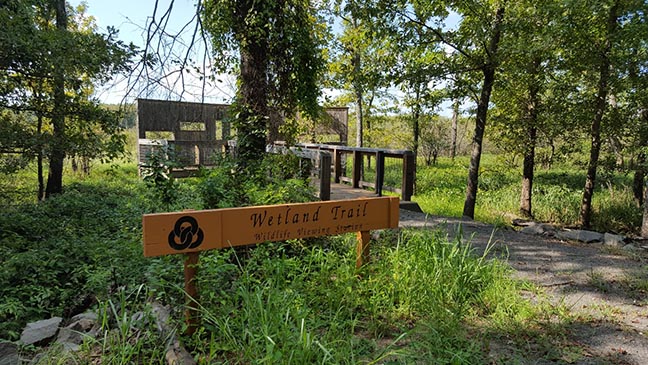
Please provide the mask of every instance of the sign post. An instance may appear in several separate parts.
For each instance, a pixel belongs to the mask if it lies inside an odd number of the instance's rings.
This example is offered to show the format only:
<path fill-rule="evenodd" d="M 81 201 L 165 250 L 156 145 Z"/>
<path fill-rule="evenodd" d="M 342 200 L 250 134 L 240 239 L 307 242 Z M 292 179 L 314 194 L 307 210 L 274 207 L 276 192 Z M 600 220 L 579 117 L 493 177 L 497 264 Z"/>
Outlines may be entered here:
<path fill-rule="evenodd" d="M 148 257 L 172 254 L 187 254 L 184 265 L 185 273 L 185 288 L 188 298 L 187 309 L 185 313 L 188 328 L 186 334 L 192 334 L 197 327 L 198 291 L 195 280 L 200 251 L 233 247 L 274 241 L 342 234 L 355 231 L 357 235 L 357 251 L 356 267 L 360 267 L 369 261 L 369 253 L 370 229 L 397 228 L 399 219 L 399 199 L 395 196 L 344 200 L 248 207 L 168 213 L 150 214 L 143 215 L 143 233 L 144 255 Z"/>
<path fill-rule="evenodd" d="M 198 322 L 198 311 L 199 295 L 197 286 L 195 282 L 199 260 L 199 252 L 193 252 L 185 255 L 184 268 L 184 288 L 186 295 L 186 299 L 185 322 L 187 326 L 186 335 L 192 335 L 197 328 Z"/>

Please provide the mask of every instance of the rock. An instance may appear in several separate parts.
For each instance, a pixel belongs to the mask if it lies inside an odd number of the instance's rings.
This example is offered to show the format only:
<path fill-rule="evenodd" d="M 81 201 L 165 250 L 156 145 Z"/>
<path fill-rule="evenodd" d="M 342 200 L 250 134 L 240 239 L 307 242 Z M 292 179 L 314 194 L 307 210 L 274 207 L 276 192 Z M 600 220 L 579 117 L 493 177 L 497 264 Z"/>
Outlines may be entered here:
<path fill-rule="evenodd" d="M 144 326 L 146 322 L 146 316 L 144 312 L 140 311 L 134 313 L 131 317 L 131 327 L 138 328 L 140 328 Z"/>
<path fill-rule="evenodd" d="M 186 349 L 181 345 L 176 339 L 173 344 L 167 351 L 165 355 L 166 360 L 168 365 L 195 365 L 196 362 Z"/>
<path fill-rule="evenodd" d="M 18 351 L 18 347 L 16 344 L 9 342 L 2 342 L 0 345 L 0 365 L 19 365 L 20 363 Z"/>
<path fill-rule="evenodd" d="M 628 245 L 623 246 L 623 250 L 631 252 L 634 252 L 638 250 L 638 249 L 635 245 L 631 244 L 626 244 Z"/>
<path fill-rule="evenodd" d="M 62 347 L 63 351 L 72 352 L 74 352 L 79 351 L 80 347 L 80 345 L 75 343 L 63 342 L 64 343 L 59 343 Z"/>
<path fill-rule="evenodd" d="M 63 319 L 60 317 L 54 317 L 49 319 L 30 323 L 26 325 L 22 332 L 20 339 L 21 342 L 27 345 L 37 343 L 41 341 L 49 339 L 55 336 L 58 330 L 59 325 Z"/>
<path fill-rule="evenodd" d="M 78 315 L 72 318 L 77 319 L 64 328 L 61 328 L 57 337 L 56 342 L 62 345 L 65 350 L 77 351 L 79 349 L 79 345 L 82 344 L 85 338 L 95 338 L 98 332 L 97 319 L 96 315 Z"/>
<path fill-rule="evenodd" d="M 525 227 L 533 224 L 537 222 L 535 222 L 525 219 L 524 219 L 517 218 L 512 220 L 512 225 L 514 226 L 518 226 Z"/>
<path fill-rule="evenodd" d="M 170 323 L 170 309 L 168 306 L 164 306 L 156 302 L 151 303 L 152 311 L 158 331 L 163 334 L 167 334 L 167 333 L 171 332 L 172 327 Z"/>
<path fill-rule="evenodd" d="M 544 223 L 530 222 L 526 224 L 525 223 L 524 227 L 519 231 L 526 234 L 539 235 L 555 235 L 555 228 L 551 225 Z"/>
<path fill-rule="evenodd" d="M 574 240 L 583 242 L 587 243 L 598 242 L 602 242 L 603 238 L 603 234 L 597 232 L 584 230 L 564 230 L 556 232 L 555 236 L 560 239 L 567 240 Z"/>
<path fill-rule="evenodd" d="M 86 312 L 78 314 L 74 316 L 70 319 L 70 323 L 76 322 L 81 320 L 84 319 L 90 320 L 96 323 L 98 319 L 98 315 L 94 312 L 88 311 L 90 312 Z"/>
<path fill-rule="evenodd" d="M 603 242 L 607 245 L 617 247 L 622 247 L 625 245 L 624 240 L 625 242 L 625 237 L 623 236 L 609 233 L 605 233 L 603 236 Z"/>

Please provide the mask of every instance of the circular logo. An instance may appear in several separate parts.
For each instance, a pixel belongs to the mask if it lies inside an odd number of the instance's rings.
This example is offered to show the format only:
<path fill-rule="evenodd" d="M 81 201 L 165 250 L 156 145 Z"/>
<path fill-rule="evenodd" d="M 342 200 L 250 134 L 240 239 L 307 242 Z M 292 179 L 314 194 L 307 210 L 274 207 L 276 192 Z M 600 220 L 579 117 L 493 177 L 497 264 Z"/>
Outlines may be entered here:
<path fill-rule="evenodd" d="M 176 250 L 192 249 L 198 247 L 203 242 L 204 234 L 201 228 L 199 227 L 196 219 L 190 216 L 183 216 L 176 221 L 174 228 L 169 234 L 168 240 L 170 247 Z"/>

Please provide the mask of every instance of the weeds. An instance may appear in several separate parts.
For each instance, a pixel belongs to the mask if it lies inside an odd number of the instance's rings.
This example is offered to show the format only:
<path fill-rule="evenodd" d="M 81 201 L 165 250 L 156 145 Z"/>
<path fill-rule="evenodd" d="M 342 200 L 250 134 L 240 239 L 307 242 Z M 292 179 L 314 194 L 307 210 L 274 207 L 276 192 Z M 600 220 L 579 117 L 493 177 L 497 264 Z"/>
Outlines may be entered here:
<path fill-rule="evenodd" d="M 470 244 L 457 240 L 449 243 L 441 234 L 427 231 L 405 231 L 397 236 L 395 245 L 389 236 L 374 245 L 374 260 L 363 269 L 360 279 L 354 266 L 353 235 L 319 241 L 305 246 L 302 241 L 268 244 L 253 249 L 249 258 L 238 258 L 234 251 L 210 252 L 201 263 L 200 287 L 219 288 L 203 297 L 202 317 L 205 327 L 193 347 L 197 350 L 210 349 L 201 355 L 207 361 L 238 363 L 258 362 L 303 363 L 379 363 L 388 359 L 393 362 L 454 363 L 473 363 L 482 356 L 480 341 L 466 336 L 462 323 L 473 316 L 492 318 L 518 318 L 527 306 L 518 294 L 519 286 L 508 278 L 508 270 L 502 263 L 475 256 Z"/>
<path fill-rule="evenodd" d="M 533 212 L 535 220 L 567 226 L 577 225 L 579 221 L 579 213 L 584 183 L 584 173 L 571 165 L 564 169 L 536 170 L 533 191 Z M 460 217 L 463 211 L 465 197 L 466 171 L 467 161 L 460 157 L 453 162 L 445 158 L 441 158 L 439 164 L 427 167 L 419 164 L 417 172 L 417 190 L 414 198 L 425 212 L 437 215 Z M 486 155 L 483 160 L 479 178 L 479 189 L 477 201 L 476 219 L 497 224 L 508 223 L 519 214 L 520 184 L 519 172 L 513 170 L 500 168 L 501 164 L 494 156 Z M 613 175 L 598 185 L 593 201 L 594 218 L 592 223 L 595 230 L 628 233 L 637 233 L 641 223 L 641 210 L 634 204 L 630 179 L 624 175 Z"/>
<path fill-rule="evenodd" d="M 353 364 L 442 363 L 463 364 L 484 363 L 490 328 L 497 328 L 508 334 L 531 336 L 542 316 L 519 293 L 528 286 L 509 279 L 510 270 L 504 263 L 476 254 L 469 243 L 427 230 L 386 231 L 372 246 L 372 261 L 359 271 L 355 267 L 354 235 L 265 244 L 247 251 L 224 250 L 201 253 L 199 280 L 202 325 L 194 337 L 183 339 L 200 363 L 273 363 L 296 364 L 312 363 Z M 73 355 L 52 347 L 46 363 L 162 363 L 169 338 L 156 331 L 146 302 L 159 299 L 181 311 L 185 295 L 178 286 L 182 283 L 180 257 L 172 256 L 144 260 L 141 250 L 141 213 L 168 209 L 175 210 L 227 204 L 231 172 L 223 171 L 179 182 L 173 202 L 153 202 L 143 183 L 133 181 L 135 169 L 98 169 L 96 178 L 68 185 L 65 194 L 40 204 L 15 209 L 0 217 L 0 337 L 15 339 L 23 322 L 63 313 L 64 308 L 78 304 L 88 295 L 100 316 L 102 337 L 84 342 L 79 353 Z M 255 184 L 234 184 L 245 203 L 274 203 L 276 199 L 295 201 L 308 198 L 308 189 L 300 182 L 268 169 L 266 177 Z M 448 180 L 423 192 L 435 195 L 452 186 L 458 165 L 441 163 L 437 166 L 447 169 Z M 493 178 L 488 183 L 492 192 L 507 186 L 508 178 Z M 448 201 L 464 195 L 461 189 L 454 189 Z M 428 171 L 425 180 L 431 181 L 436 177 Z"/>

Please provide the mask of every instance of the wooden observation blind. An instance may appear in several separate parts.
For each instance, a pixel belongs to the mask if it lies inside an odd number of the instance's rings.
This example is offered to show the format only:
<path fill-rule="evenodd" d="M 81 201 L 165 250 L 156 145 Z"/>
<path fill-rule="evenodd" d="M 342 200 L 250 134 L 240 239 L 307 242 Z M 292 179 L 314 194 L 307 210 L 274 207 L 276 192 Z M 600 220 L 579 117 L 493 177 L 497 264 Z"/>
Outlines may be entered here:
<path fill-rule="evenodd" d="M 147 157 L 152 151 L 163 145 L 174 146 L 181 164 L 189 168 L 200 166 L 211 166 L 216 162 L 215 158 L 219 153 L 226 152 L 228 145 L 228 140 L 232 139 L 233 131 L 228 118 L 228 112 L 230 105 L 143 99 L 137 99 L 138 138 L 138 161 L 142 164 L 146 163 Z M 326 108 L 327 113 L 317 124 L 313 130 L 315 134 L 303 137 L 311 139 L 317 134 L 329 142 L 346 145 L 348 136 L 348 108 L 344 107 Z M 269 129 L 276 129 L 281 117 L 275 112 L 270 118 L 275 121 L 269 124 Z"/>

